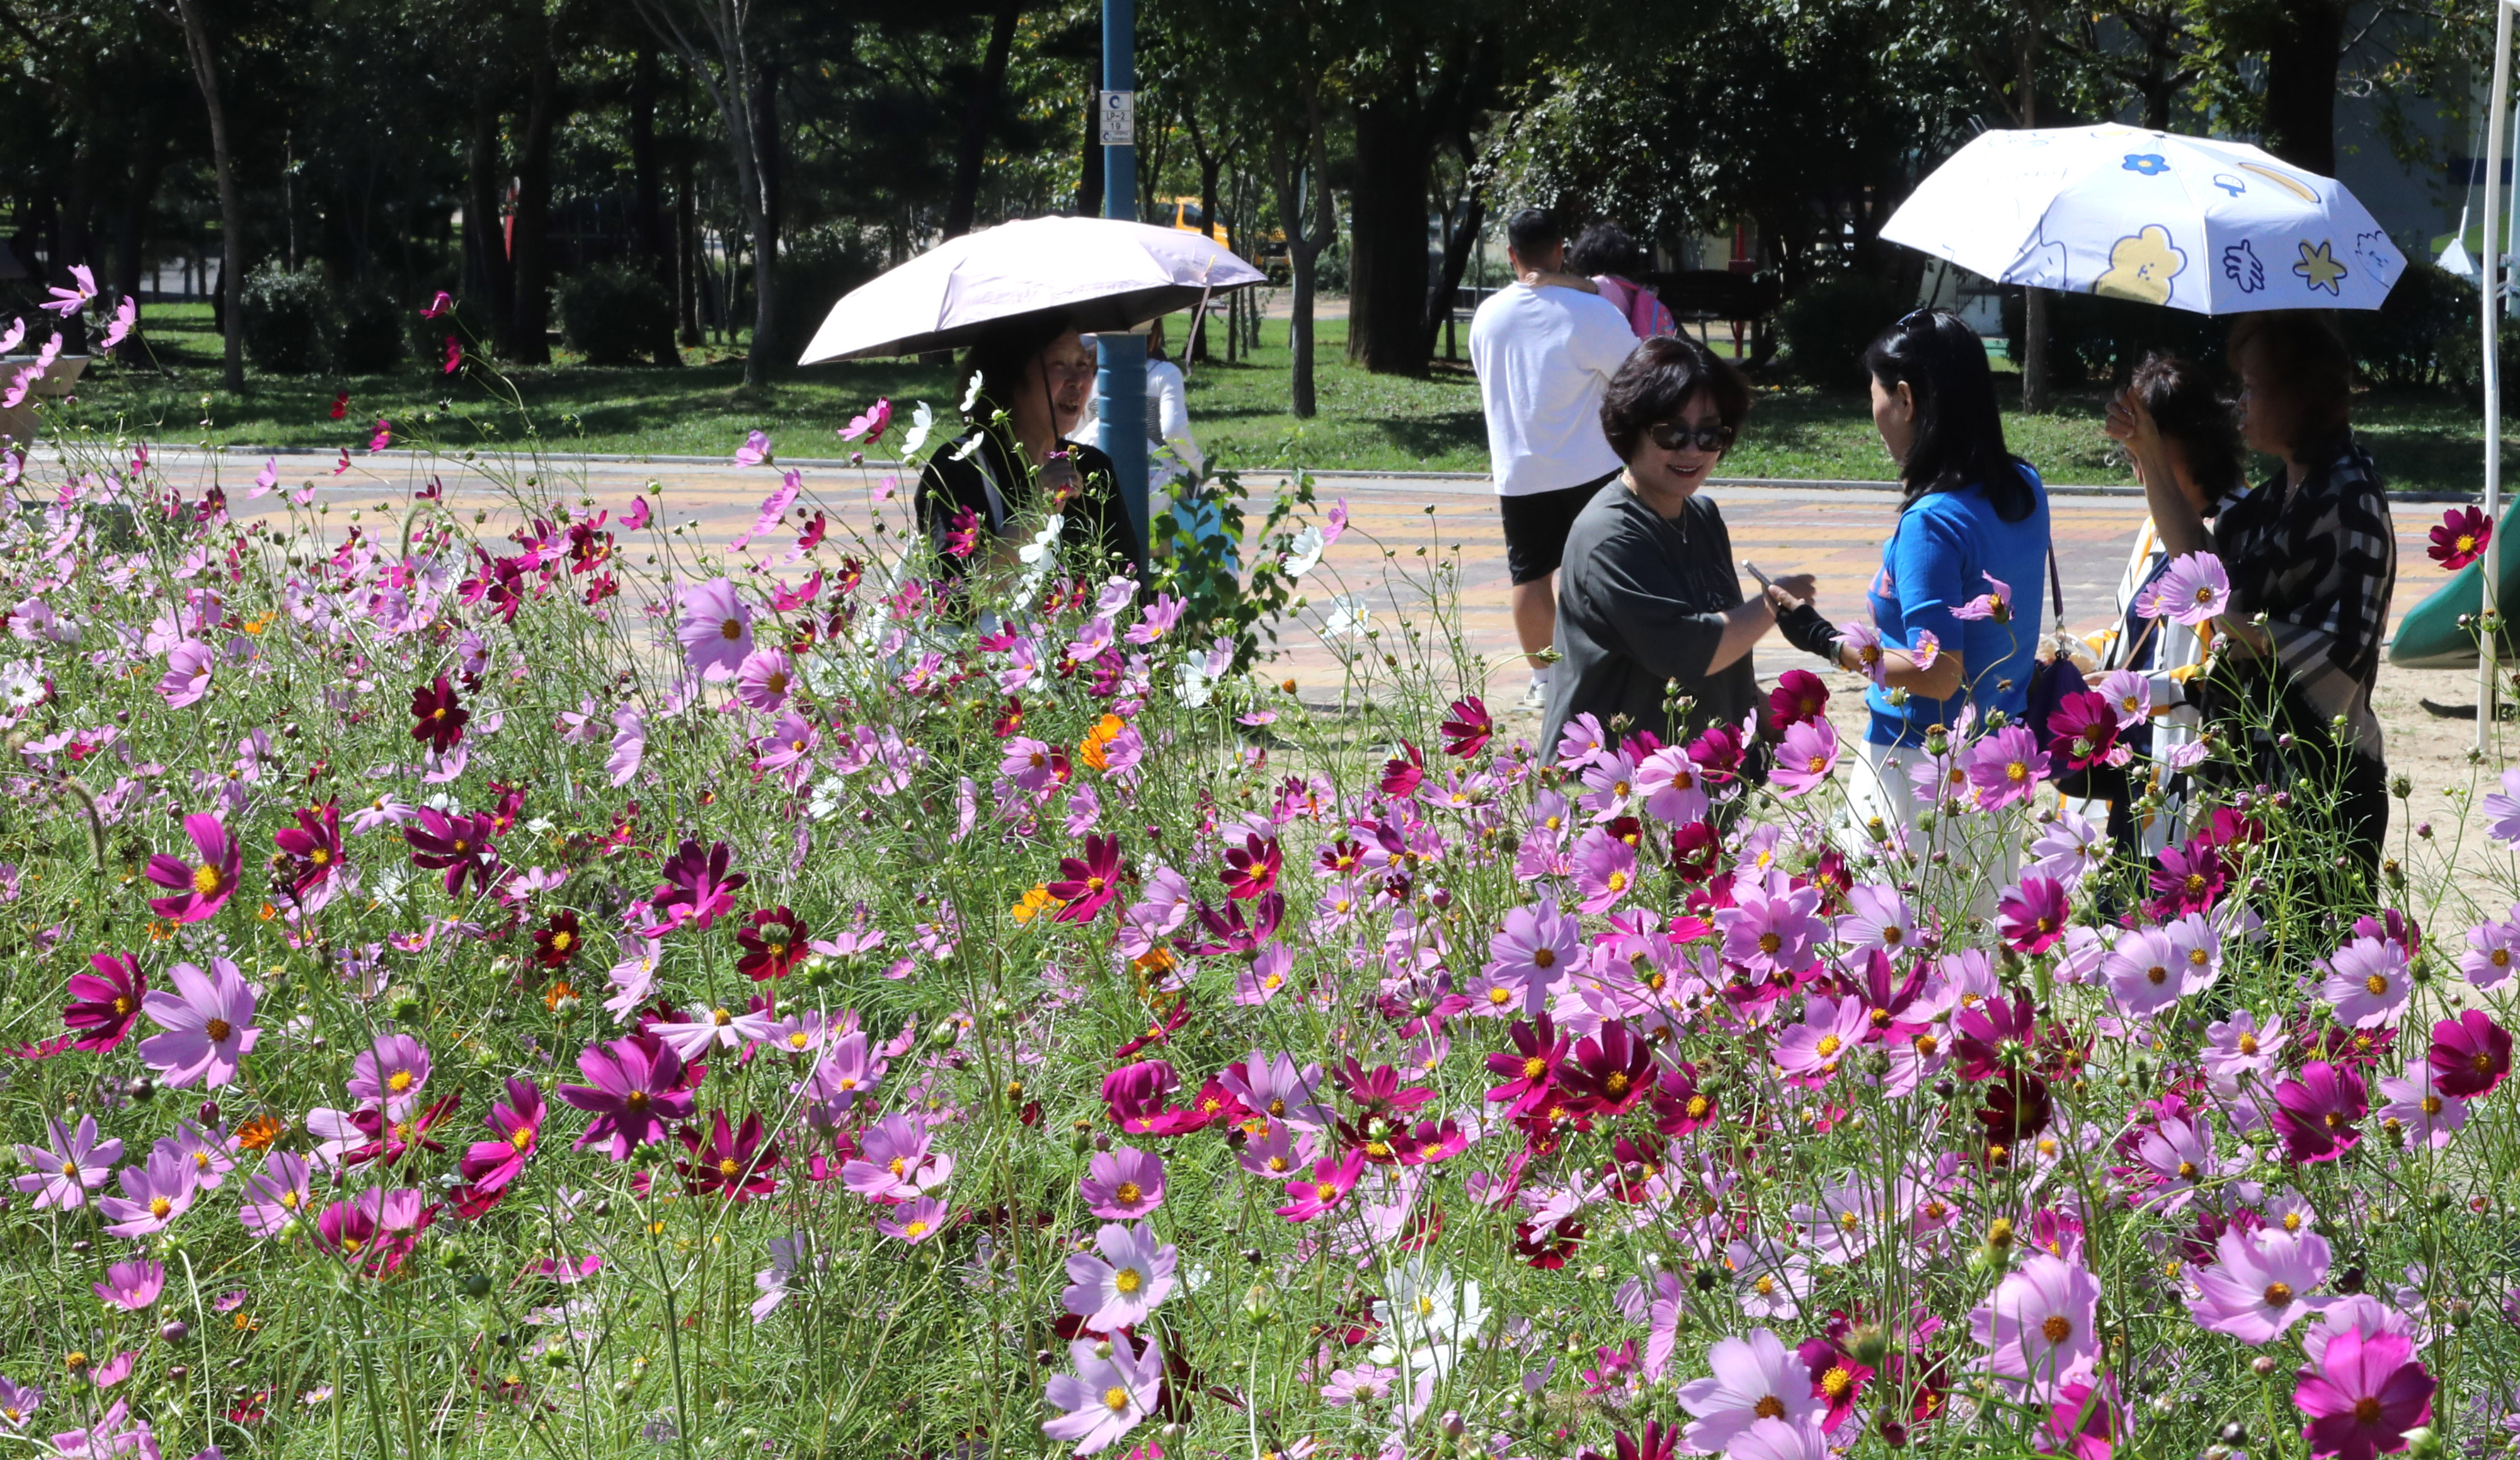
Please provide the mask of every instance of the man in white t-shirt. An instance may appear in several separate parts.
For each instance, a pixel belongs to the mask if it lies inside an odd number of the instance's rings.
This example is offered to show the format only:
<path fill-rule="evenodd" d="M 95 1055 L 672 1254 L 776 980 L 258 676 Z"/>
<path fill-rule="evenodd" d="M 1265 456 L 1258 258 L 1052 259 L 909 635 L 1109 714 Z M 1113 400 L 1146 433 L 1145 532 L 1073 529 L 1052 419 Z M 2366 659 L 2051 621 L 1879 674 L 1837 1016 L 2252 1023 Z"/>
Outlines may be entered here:
<path fill-rule="evenodd" d="M 1585 280 L 1562 273 L 1563 233 L 1544 209 L 1525 208 L 1507 222 L 1508 253 L 1516 280 L 1481 303 L 1470 328 L 1470 356 L 1479 382 L 1511 579 L 1510 600 L 1516 634 L 1534 671 L 1524 707 L 1544 705 L 1552 670 L 1538 656 L 1552 644 L 1555 577 L 1570 526 L 1585 505 L 1623 466 L 1600 426 L 1599 411 L 1606 385 L 1638 342 L 1627 319 Z"/>

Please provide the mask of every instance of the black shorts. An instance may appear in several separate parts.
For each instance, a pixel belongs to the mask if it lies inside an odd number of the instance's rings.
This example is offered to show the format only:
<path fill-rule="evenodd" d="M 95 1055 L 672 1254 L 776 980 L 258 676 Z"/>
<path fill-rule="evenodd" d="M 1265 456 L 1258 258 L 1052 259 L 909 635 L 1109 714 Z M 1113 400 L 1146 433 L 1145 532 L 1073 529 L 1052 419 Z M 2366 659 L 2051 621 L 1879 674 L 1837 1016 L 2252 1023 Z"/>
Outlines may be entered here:
<path fill-rule="evenodd" d="M 1499 499 L 1511 584 L 1520 585 L 1546 578 L 1560 567 L 1567 538 L 1575 519 L 1604 485 L 1619 474 L 1613 472 L 1594 480 L 1571 487 L 1521 495 L 1505 495 Z"/>

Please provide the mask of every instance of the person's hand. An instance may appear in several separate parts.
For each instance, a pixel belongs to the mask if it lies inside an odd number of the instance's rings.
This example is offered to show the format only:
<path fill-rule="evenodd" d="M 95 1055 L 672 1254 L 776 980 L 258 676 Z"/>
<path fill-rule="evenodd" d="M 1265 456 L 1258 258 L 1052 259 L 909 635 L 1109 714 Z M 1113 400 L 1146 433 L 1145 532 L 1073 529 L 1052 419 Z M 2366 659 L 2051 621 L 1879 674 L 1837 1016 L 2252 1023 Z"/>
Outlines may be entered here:
<path fill-rule="evenodd" d="M 1080 493 L 1082 486 L 1081 476 L 1072 458 L 1058 455 L 1042 466 L 1038 479 L 1039 490 L 1057 504 L 1063 506 Z"/>
<path fill-rule="evenodd" d="M 1816 596 L 1816 576 L 1806 572 L 1790 574 L 1771 579 L 1771 586 L 1794 604 L 1812 602 Z"/>
<path fill-rule="evenodd" d="M 2109 403 L 2104 424 L 2104 434 L 2138 451 L 2160 439 L 2157 425 L 2134 390 L 2131 388 Z"/>
<path fill-rule="evenodd" d="M 1560 287 L 1596 295 L 1599 293 L 1598 285 L 1589 277 L 1556 271 L 1527 270 L 1518 276 L 1521 283 L 1530 288 Z"/>

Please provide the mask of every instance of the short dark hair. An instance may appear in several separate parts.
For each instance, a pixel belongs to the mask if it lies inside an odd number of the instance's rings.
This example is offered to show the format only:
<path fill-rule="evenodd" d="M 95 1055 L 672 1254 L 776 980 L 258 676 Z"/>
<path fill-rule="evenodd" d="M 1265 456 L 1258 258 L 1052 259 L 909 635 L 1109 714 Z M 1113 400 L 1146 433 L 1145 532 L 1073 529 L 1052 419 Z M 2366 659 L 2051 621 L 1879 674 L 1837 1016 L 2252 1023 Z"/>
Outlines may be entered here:
<path fill-rule="evenodd" d="M 1567 270 L 1581 275 L 1633 277 L 1647 272 L 1652 264 L 1649 254 L 1633 237 L 1615 223 L 1601 222 L 1587 227 L 1569 248 L 1566 259 Z"/>
<path fill-rule="evenodd" d="M 2349 424 L 2354 384 L 2354 357 L 2331 310 L 2278 310 L 2242 314 L 2232 326 L 2227 351 L 2236 373 L 2243 352 L 2251 343 L 2264 346 L 2263 363 L 2278 384 L 2286 442 L 2299 454 L 2322 448 Z"/>
<path fill-rule="evenodd" d="M 1916 406 L 1915 433 L 1901 467 L 1904 511 L 1929 494 L 1983 486 L 2002 522 L 2021 522 L 2036 512 L 2040 493 L 2028 466 L 2007 450 L 1983 339 L 1956 314 L 1939 308 L 1913 310 L 1878 337 L 1864 356 L 1867 368 L 1886 391 L 1907 384 Z"/>
<path fill-rule="evenodd" d="M 1027 367 L 1055 342 L 1077 328 L 1065 314 L 1049 313 L 1017 316 L 996 323 L 970 346 L 958 370 L 964 380 L 976 371 L 981 377 L 980 399 L 973 406 L 974 419 L 985 424 L 995 409 L 1012 414 L 1016 390 Z"/>
<path fill-rule="evenodd" d="M 1539 256 L 1563 242 L 1563 231 L 1549 211 L 1536 207 L 1526 207 L 1512 214 L 1506 226 L 1508 244 L 1516 256 L 1527 262 L 1535 262 Z"/>
<path fill-rule="evenodd" d="M 2206 494 L 2206 515 L 2212 515 L 2223 498 L 2245 485 L 2245 449 L 2236 414 L 2218 388 L 2217 378 L 2195 361 L 2157 350 L 2146 357 L 2132 374 L 2130 388 Z"/>
<path fill-rule="evenodd" d="M 1750 390 L 1738 371 L 1696 341 L 1686 337 L 1656 337 L 1641 342 L 1615 374 L 1604 392 L 1599 418 L 1607 440 L 1622 460 L 1632 459 L 1651 427 L 1674 420 L 1702 391 L 1714 405 L 1724 428 L 1737 430 L 1750 405 Z"/>

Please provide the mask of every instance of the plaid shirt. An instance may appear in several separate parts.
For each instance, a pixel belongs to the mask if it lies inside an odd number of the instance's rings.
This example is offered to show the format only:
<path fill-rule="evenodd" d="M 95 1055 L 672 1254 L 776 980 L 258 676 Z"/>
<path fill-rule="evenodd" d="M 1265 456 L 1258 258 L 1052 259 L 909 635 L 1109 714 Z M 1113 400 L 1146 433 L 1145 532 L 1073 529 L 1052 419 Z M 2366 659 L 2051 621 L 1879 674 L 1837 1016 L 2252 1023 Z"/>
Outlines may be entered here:
<path fill-rule="evenodd" d="M 2385 492 L 2366 451 L 2348 434 L 2338 442 L 2323 467 L 2287 495 L 2281 472 L 2219 514 L 2213 541 L 2231 582 L 2230 615 L 2244 620 L 2263 612 L 2275 654 L 2272 667 L 2244 652 L 2222 654 L 2224 688 L 2273 709 L 2272 724 L 2253 727 L 2253 738 L 2264 743 L 2277 733 L 2328 736 L 2335 716 L 2344 716 L 2347 728 L 2335 737 L 2374 762 L 2382 759 L 2382 732 L 2370 702 L 2382 653 L 2396 570 L 2396 541 Z"/>

